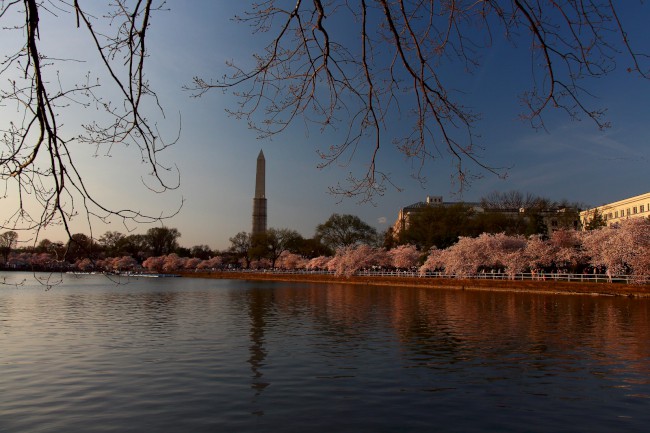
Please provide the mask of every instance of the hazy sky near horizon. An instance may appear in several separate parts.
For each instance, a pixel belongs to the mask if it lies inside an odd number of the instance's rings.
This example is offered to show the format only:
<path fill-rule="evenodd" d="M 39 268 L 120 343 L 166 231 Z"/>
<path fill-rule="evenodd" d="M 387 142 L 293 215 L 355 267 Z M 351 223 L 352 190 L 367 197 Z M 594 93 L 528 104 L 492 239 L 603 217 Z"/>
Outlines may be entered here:
<path fill-rule="evenodd" d="M 177 190 L 158 195 L 150 192 L 140 184 L 143 168 L 134 149 L 114 149 L 110 157 L 93 157 L 94 149 L 77 146 L 89 184 L 109 206 L 138 208 L 150 213 L 169 213 L 183 203 L 179 213 L 164 223 L 181 231 L 180 244 L 187 247 L 204 243 L 217 250 L 229 247 L 229 238 L 241 231 L 250 231 L 256 158 L 261 148 L 266 156 L 266 188 L 269 227 L 295 229 L 307 238 L 313 236 L 316 225 L 326 220 L 333 212 L 355 214 L 381 231 L 392 225 L 400 208 L 424 199 L 428 195 L 441 195 L 445 201 L 474 201 L 491 192 L 516 190 L 559 200 L 563 199 L 594 206 L 650 191 L 650 81 L 624 71 L 629 62 L 621 58 L 620 67 L 608 77 L 590 82 L 597 97 L 591 105 L 607 108 L 612 127 L 600 132 L 591 120 L 573 121 L 561 113 L 549 111 L 546 116 L 548 131 L 537 131 L 517 118 L 523 112 L 517 96 L 528 89 L 530 55 L 524 46 L 517 49 L 498 41 L 484 53 L 481 68 L 461 81 L 466 97 L 483 117 L 477 125 L 485 163 L 508 168 L 505 180 L 476 168 L 471 171 L 484 175 L 459 195 L 451 177 L 455 171 L 450 157 L 428 162 L 424 173 L 428 179 L 424 186 L 411 178 L 410 164 L 392 148 L 387 134 L 379 161 L 383 170 L 390 173 L 401 190 L 389 189 L 371 205 L 331 195 L 327 189 L 346 177 L 350 170 L 358 170 L 366 160 L 353 161 L 350 166 L 334 166 L 319 171 L 317 149 L 327 149 L 333 138 L 314 127 L 306 129 L 301 121 L 271 140 L 260 140 L 244 121 L 227 116 L 226 108 L 235 108 L 235 99 L 228 93 L 213 91 L 194 99 L 182 86 L 191 84 L 192 77 L 217 78 L 229 72 L 225 61 L 251 62 L 253 50 L 260 45 L 259 35 L 251 35 L 248 26 L 231 20 L 246 4 L 227 0 L 195 0 L 190 2 L 173 0 L 167 3 L 171 11 L 154 14 L 147 42 L 149 53 L 147 74 L 167 117 L 156 124 L 171 141 L 181 125 L 179 141 L 161 156 L 163 161 L 178 167 L 181 184 Z M 621 18 L 637 51 L 650 51 L 650 35 L 644 30 L 650 16 L 650 4 L 620 3 Z M 64 50 L 86 49 L 75 45 L 80 36 L 74 28 L 43 28 L 41 38 Z M 107 230 L 126 232 L 128 228 L 117 222 L 106 226 L 95 223 L 94 234 L 97 238 Z M 65 238 L 60 227 L 44 231 L 40 236 L 59 241 Z M 75 224 L 75 231 L 88 233 L 83 220 Z M 128 226 L 136 233 L 144 233 L 150 226 Z M 9 209 L 0 209 L 0 217 L 5 218 Z M 29 235 L 20 233 L 22 241 Z"/>

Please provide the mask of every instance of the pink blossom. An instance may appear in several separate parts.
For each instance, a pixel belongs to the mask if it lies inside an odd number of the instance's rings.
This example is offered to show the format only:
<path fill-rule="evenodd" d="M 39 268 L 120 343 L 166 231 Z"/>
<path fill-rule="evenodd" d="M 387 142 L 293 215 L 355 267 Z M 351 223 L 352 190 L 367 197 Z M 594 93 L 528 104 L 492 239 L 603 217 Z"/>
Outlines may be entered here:
<path fill-rule="evenodd" d="M 163 268 L 164 260 L 165 256 L 159 256 L 155 257 L 150 257 L 145 260 L 142 264 L 142 266 L 146 269 L 151 270 L 149 271 L 161 272 Z"/>
<path fill-rule="evenodd" d="M 305 268 L 308 262 L 299 255 L 292 253 L 288 251 L 283 251 L 278 258 L 276 262 L 276 267 L 284 269 L 298 269 Z"/>
<path fill-rule="evenodd" d="M 113 268 L 121 271 L 128 270 L 133 270 L 138 264 L 134 258 L 130 256 L 124 256 L 117 258 L 113 261 Z"/>
<path fill-rule="evenodd" d="M 196 258 L 192 258 L 186 259 L 186 260 L 184 264 L 184 269 L 192 270 L 197 268 L 197 266 L 203 261 L 199 258 L 194 257 Z"/>
<path fill-rule="evenodd" d="M 343 247 L 338 249 L 334 258 L 328 264 L 328 268 L 335 271 L 335 275 L 341 275 L 350 276 L 355 274 L 358 270 L 375 266 L 385 266 L 389 264 L 389 259 L 386 251 L 382 248 L 376 248 L 363 244 L 362 245 Z"/>
<path fill-rule="evenodd" d="M 327 269 L 329 261 L 330 262 L 332 258 L 333 257 L 324 256 L 320 256 L 310 260 L 307 264 L 306 268 L 311 270 L 318 269 Z"/>
<path fill-rule="evenodd" d="M 196 269 L 213 269 L 220 268 L 222 264 L 222 257 L 218 256 L 216 256 L 209 259 L 201 261 L 196 267 Z"/>
<path fill-rule="evenodd" d="M 177 254 L 173 253 L 164 257 L 163 267 L 163 271 L 167 272 L 171 272 L 176 271 L 183 268 L 186 260 L 186 258 L 180 258 Z"/>
<path fill-rule="evenodd" d="M 419 261 L 421 255 L 414 245 L 401 245 L 388 251 L 388 256 L 390 260 L 390 266 L 400 269 L 409 269 L 417 265 Z"/>
<path fill-rule="evenodd" d="M 443 254 L 445 250 L 441 250 L 434 246 L 430 250 L 426 260 L 422 266 L 419 269 L 420 274 L 423 275 L 427 273 L 428 271 L 433 272 L 439 271 L 444 268 Z"/>

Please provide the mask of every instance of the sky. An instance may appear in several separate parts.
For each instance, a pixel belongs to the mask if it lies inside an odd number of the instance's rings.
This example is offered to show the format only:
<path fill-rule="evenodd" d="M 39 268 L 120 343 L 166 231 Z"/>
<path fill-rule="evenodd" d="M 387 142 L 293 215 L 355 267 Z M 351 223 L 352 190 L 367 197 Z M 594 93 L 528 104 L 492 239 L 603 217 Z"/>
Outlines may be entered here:
<path fill-rule="evenodd" d="M 450 157 L 428 163 L 424 173 L 428 180 L 424 185 L 412 179 L 409 163 L 386 142 L 382 148 L 380 169 L 392 173 L 394 182 L 400 189 L 389 189 L 371 203 L 360 204 L 356 199 L 330 195 L 328 188 L 346 177 L 349 171 L 363 168 L 361 159 L 348 166 L 336 166 L 319 170 L 317 150 L 327 148 L 334 138 L 312 127 L 307 130 L 300 121 L 274 139 L 259 139 L 244 121 L 228 116 L 226 109 L 236 107 L 232 94 L 215 90 L 195 99 L 184 88 L 196 76 L 216 79 L 228 72 L 226 61 L 249 62 L 260 41 L 245 25 L 231 20 L 246 3 L 221 0 L 168 1 L 170 11 L 154 15 L 147 43 L 150 51 L 147 74 L 165 110 L 165 118 L 155 120 L 163 135 L 173 139 L 181 126 L 179 140 L 162 156 L 162 161 L 179 169 L 180 188 L 163 194 L 153 194 L 140 183 L 143 172 L 136 149 L 114 149 L 109 157 L 94 157 L 95 149 L 76 147 L 87 182 L 108 206 L 136 208 L 154 214 L 180 213 L 163 223 L 180 231 L 182 247 L 204 244 L 219 250 L 227 249 L 230 236 L 251 229 L 256 157 L 262 149 L 266 158 L 266 190 L 269 227 L 294 229 L 306 237 L 314 236 L 315 228 L 333 213 L 355 214 L 381 232 L 393 224 L 400 208 L 425 199 L 427 195 L 442 196 L 445 201 L 475 201 L 494 191 L 516 191 L 595 206 L 650 191 L 650 80 L 644 80 L 619 68 L 607 78 L 594 81 L 595 105 L 607 108 L 612 127 L 601 131 L 589 120 L 573 121 L 557 112 L 547 112 L 547 131 L 537 131 L 517 118 L 523 112 L 516 95 L 527 89 L 528 50 L 498 43 L 484 55 L 480 68 L 461 82 L 466 99 L 483 115 L 477 127 L 485 163 L 508 168 L 505 179 L 476 169 L 483 176 L 460 193 L 451 178 L 455 168 Z M 54 53 L 91 57 L 73 25 L 44 26 L 41 37 Z M 642 29 L 650 16 L 650 3 L 639 6 L 634 2 L 622 2 L 621 18 L 638 50 L 650 51 L 650 36 Z M 96 238 L 106 231 L 144 233 L 151 225 L 127 225 L 115 221 L 107 226 L 97 222 L 93 228 Z M 52 227 L 41 233 L 41 238 L 65 240 L 61 227 Z M 66 122 L 71 124 L 93 115 L 86 110 Z M 84 219 L 73 223 L 73 231 L 87 232 Z M 69 75 L 99 65 L 90 60 Z M 0 210 L 0 217 L 6 218 L 8 207 Z"/>

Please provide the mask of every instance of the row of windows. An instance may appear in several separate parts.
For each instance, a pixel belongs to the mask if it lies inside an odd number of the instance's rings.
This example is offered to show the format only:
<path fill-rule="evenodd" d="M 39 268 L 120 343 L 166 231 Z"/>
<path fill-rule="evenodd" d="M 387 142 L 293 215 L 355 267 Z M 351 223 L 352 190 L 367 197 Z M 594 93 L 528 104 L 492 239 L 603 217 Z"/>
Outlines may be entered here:
<path fill-rule="evenodd" d="M 644 205 L 636 206 L 619 211 L 610 212 L 604 215 L 606 220 L 619 218 L 620 217 L 622 218 L 628 216 L 635 215 L 641 213 L 645 213 L 646 211 L 650 212 L 650 204 L 646 205 L 648 206 Z"/>

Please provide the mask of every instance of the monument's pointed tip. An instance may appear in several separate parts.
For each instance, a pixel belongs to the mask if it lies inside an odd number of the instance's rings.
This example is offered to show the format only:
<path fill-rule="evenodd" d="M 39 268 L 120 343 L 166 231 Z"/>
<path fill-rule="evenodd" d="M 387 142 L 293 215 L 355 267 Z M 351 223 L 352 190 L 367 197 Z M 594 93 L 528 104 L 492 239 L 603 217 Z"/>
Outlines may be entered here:
<path fill-rule="evenodd" d="M 258 158 L 260 157 L 264 157 L 263 150 L 260 150 L 260 152 L 258 156 Z"/>

